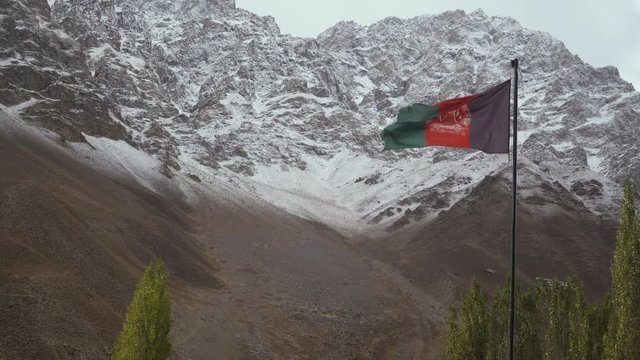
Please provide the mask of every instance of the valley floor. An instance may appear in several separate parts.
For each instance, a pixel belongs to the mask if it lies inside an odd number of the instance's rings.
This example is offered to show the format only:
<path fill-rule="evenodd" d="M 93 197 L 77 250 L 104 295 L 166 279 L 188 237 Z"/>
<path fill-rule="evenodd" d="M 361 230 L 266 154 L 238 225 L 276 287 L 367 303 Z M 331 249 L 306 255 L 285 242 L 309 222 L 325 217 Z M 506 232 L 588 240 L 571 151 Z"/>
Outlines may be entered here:
<path fill-rule="evenodd" d="M 217 358 L 238 359 L 428 359 L 437 352 L 436 336 L 441 316 L 425 300 L 429 297 L 385 268 L 381 263 L 361 255 L 358 250 L 347 245 L 343 237 L 326 226 L 271 209 L 248 210 L 230 207 L 208 200 L 199 207 L 201 241 L 221 259 L 221 275 L 226 285 L 222 291 L 191 287 L 180 289 L 175 299 L 174 335 L 178 357 L 186 359 L 208 359 L 215 353 Z"/>

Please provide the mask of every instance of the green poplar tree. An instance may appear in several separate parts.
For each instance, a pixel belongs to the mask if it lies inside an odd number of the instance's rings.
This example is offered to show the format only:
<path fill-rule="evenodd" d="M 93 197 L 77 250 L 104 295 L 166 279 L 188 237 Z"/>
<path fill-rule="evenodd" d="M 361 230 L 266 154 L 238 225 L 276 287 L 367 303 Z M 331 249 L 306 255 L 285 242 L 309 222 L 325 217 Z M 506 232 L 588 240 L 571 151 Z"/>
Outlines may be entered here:
<path fill-rule="evenodd" d="M 464 360 L 461 351 L 459 344 L 460 336 L 460 332 L 458 326 L 458 319 L 457 312 L 455 306 L 451 306 L 447 320 L 447 331 L 443 348 L 444 350 L 444 360 Z"/>
<path fill-rule="evenodd" d="M 519 360 L 601 360 L 602 334 L 606 328 L 606 307 L 586 304 L 583 284 L 574 276 L 569 276 L 566 281 L 554 280 L 540 280 L 526 292 L 516 281 L 515 298 L 516 303 L 515 342 L 515 357 Z M 492 306 L 487 306 L 486 291 L 474 280 L 463 298 L 458 314 L 453 306 L 447 323 L 448 331 L 445 344 L 445 360 L 481 359 L 494 360 L 505 360 L 508 356 L 509 303 L 510 287 L 509 281 L 501 288 L 497 289 L 494 296 Z"/>
<path fill-rule="evenodd" d="M 509 282 L 508 280 L 502 288 L 496 290 L 492 307 L 489 313 L 488 325 L 487 356 L 487 360 L 502 360 L 507 359 L 508 355 L 509 337 L 509 299 L 510 293 Z"/>
<path fill-rule="evenodd" d="M 583 360 L 587 358 L 588 354 L 589 328 L 589 324 L 587 316 L 587 306 L 584 294 L 584 289 L 582 283 L 574 276 L 570 276 L 566 282 L 568 307 L 568 320 L 569 324 L 568 331 L 568 347 L 566 355 L 566 360 Z"/>
<path fill-rule="evenodd" d="M 543 357 L 544 360 L 561 360 L 565 359 L 566 349 L 568 346 L 568 338 L 566 331 L 569 325 L 567 316 L 568 310 L 566 306 L 564 286 L 561 281 L 556 278 L 551 280 L 541 280 L 538 285 L 538 298 L 541 308 L 545 310 L 541 315 L 543 319 L 541 326 L 544 332 L 544 338 L 542 339 Z"/>
<path fill-rule="evenodd" d="M 640 229 L 633 202 L 634 191 L 632 183 L 626 181 L 621 209 L 620 222 L 616 236 L 616 245 L 612 267 L 612 285 L 610 301 L 610 317 L 604 343 L 604 359 L 609 360 L 640 360 L 640 241 L 639 237 Z"/>
<path fill-rule="evenodd" d="M 164 360 L 168 358 L 171 352 L 171 346 L 169 337 L 170 325 L 170 300 L 167 285 L 167 274 L 160 259 L 147 266 L 141 279 L 138 283 L 127 313 L 123 328 L 120 333 L 111 359 L 118 360 Z"/>
<path fill-rule="evenodd" d="M 516 289 L 516 319 L 515 328 L 516 332 L 515 345 L 515 358 L 521 360 L 537 360 L 542 359 L 542 352 L 540 340 L 539 319 L 537 297 L 534 289 L 525 292 L 517 282 Z"/>
<path fill-rule="evenodd" d="M 538 281 L 535 288 L 539 319 L 538 328 L 539 334 L 545 334 L 539 337 L 540 351 L 540 358 L 548 360 L 578 360 L 589 359 L 590 334 L 594 333 L 590 328 L 591 324 L 588 315 L 588 307 L 585 299 L 583 284 L 574 276 L 569 276 L 565 282 L 558 279 Z"/>
<path fill-rule="evenodd" d="M 598 360 L 603 359 L 604 338 L 607 331 L 607 328 L 609 316 L 609 295 L 606 294 L 601 304 L 594 303 L 587 306 L 586 315 L 588 325 L 587 344 L 587 359 L 596 359 Z"/>
<path fill-rule="evenodd" d="M 462 302 L 461 311 L 462 325 L 460 331 L 460 346 L 464 351 L 464 359 L 473 360 L 484 360 L 485 356 L 487 336 L 487 308 L 488 296 L 486 291 L 476 279 L 473 279 L 468 292 Z"/>
<path fill-rule="evenodd" d="M 488 296 L 486 291 L 475 278 L 473 279 L 469 288 L 463 298 L 460 308 L 460 326 L 458 326 L 457 310 L 452 306 L 447 324 L 448 326 L 448 332 L 445 341 L 445 354 L 444 358 L 447 360 L 484 360 L 486 355 L 488 315 L 487 308 Z"/>

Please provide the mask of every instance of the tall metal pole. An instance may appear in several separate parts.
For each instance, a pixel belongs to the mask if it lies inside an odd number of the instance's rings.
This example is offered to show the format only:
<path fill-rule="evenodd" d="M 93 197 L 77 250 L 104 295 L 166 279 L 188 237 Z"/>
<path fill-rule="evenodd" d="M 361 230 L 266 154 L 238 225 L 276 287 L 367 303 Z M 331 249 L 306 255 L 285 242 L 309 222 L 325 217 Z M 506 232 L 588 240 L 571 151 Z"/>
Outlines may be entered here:
<path fill-rule="evenodd" d="M 516 257 L 516 208 L 517 172 L 517 127 L 518 81 L 518 59 L 511 60 L 511 65 L 514 71 L 513 125 L 513 142 L 512 165 L 512 222 L 511 261 L 511 274 L 510 279 L 511 283 L 510 300 L 510 316 L 509 339 L 509 360 L 514 360 L 514 338 L 515 316 L 515 285 L 516 267 L 515 263 Z"/>

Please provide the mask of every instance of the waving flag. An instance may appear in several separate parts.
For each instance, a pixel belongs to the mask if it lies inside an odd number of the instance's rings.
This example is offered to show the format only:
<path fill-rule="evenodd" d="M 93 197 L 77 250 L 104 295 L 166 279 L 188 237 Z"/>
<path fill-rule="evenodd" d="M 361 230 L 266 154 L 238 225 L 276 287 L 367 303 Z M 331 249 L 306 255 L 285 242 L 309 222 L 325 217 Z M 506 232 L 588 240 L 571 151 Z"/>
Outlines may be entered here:
<path fill-rule="evenodd" d="M 384 143 L 385 149 L 395 149 L 434 146 L 444 146 L 477 149 L 487 153 L 509 153 L 509 121 L 510 79 L 479 94 L 446 100 L 431 106 L 417 103 L 401 109 L 397 117 L 397 121 L 383 129 L 380 135 Z"/>

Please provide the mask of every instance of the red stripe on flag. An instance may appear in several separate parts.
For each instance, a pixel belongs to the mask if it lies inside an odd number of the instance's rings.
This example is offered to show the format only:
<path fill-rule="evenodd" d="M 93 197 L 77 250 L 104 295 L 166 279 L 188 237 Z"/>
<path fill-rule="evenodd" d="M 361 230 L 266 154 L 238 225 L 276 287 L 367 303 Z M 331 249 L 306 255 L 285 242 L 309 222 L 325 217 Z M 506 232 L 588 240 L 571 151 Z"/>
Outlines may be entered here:
<path fill-rule="evenodd" d="M 437 103 L 434 106 L 438 108 L 440 114 L 448 112 L 463 105 L 467 104 L 476 99 L 478 95 L 469 96 L 457 98 L 445 100 Z"/>
<path fill-rule="evenodd" d="M 467 148 L 471 148 L 470 139 L 471 115 L 468 104 L 478 96 L 476 95 L 446 100 L 435 104 L 439 110 L 439 115 L 426 123 L 425 130 L 426 146 L 445 146 Z"/>

